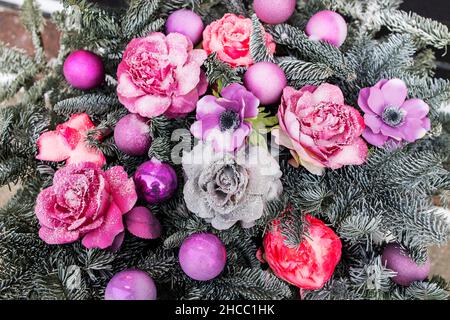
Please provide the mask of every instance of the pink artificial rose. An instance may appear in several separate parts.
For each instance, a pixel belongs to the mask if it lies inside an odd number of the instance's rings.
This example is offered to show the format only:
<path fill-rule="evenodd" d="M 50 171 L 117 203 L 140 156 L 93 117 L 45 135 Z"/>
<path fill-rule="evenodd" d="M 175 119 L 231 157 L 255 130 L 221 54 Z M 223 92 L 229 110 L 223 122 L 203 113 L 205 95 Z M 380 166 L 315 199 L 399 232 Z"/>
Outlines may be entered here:
<path fill-rule="evenodd" d="M 38 153 L 35 159 L 55 162 L 66 161 L 66 164 L 74 164 L 82 162 L 92 162 L 101 167 L 107 162 L 102 152 L 98 149 L 88 145 L 86 139 L 88 131 L 96 128 L 86 113 L 79 113 L 71 116 L 69 120 L 64 123 L 58 125 L 55 130 L 42 133 L 37 141 L 38 149 Z"/>
<path fill-rule="evenodd" d="M 95 164 L 87 162 L 74 165 L 70 165 L 59 170 L 55 173 L 52 186 L 41 191 L 37 198 L 35 211 L 41 227 L 39 231 L 40 238 L 48 244 L 61 244 L 70 243 L 82 238 L 82 244 L 88 248 L 99 248 L 103 249 L 111 246 L 116 238 L 124 231 L 122 216 L 133 208 L 137 200 L 137 196 L 134 183 L 121 166 L 114 167 L 104 172 Z"/>
<path fill-rule="evenodd" d="M 325 83 L 319 86 L 306 86 L 297 91 L 290 87 L 286 87 L 283 92 L 282 101 L 278 111 L 278 115 L 280 127 L 272 131 L 277 143 L 290 149 L 294 159 L 290 162 L 295 166 L 301 165 L 314 174 L 323 174 L 324 168 L 337 169 L 345 165 L 359 165 L 365 162 L 369 150 L 364 140 L 360 137 L 365 128 L 364 119 L 356 109 L 345 104 L 342 92 L 337 86 Z"/>
<path fill-rule="evenodd" d="M 207 56 L 205 51 L 201 49 L 193 49 L 193 44 L 189 38 L 179 33 L 171 33 L 166 36 L 158 32 L 154 32 L 145 37 L 134 39 L 128 44 L 117 70 L 118 85 L 117 90 L 119 100 L 130 112 L 139 114 L 144 117 L 151 118 L 164 114 L 172 118 L 185 115 L 194 110 L 199 97 L 205 93 L 207 88 L 206 76 L 200 68 Z"/>
<path fill-rule="evenodd" d="M 229 64 L 233 67 L 244 66 L 249 66 L 254 63 L 250 51 L 250 37 L 253 31 L 253 27 L 251 19 L 229 13 L 227 13 L 220 19 L 213 22 L 204 29 L 203 36 L 203 47 L 208 54 L 217 53 L 217 58 Z M 273 55 L 275 51 L 276 46 L 271 35 L 265 32 L 266 46 Z"/>

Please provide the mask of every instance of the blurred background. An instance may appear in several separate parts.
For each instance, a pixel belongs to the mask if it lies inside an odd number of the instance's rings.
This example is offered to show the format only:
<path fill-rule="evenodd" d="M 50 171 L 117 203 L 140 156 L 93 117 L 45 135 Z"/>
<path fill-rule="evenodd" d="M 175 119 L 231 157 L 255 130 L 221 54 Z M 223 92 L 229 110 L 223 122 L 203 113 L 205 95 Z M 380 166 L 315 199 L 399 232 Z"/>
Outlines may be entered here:
<path fill-rule="evenodd" d="M 0 41 L 14 47 L 21 48 L 31 55 L 33 54 L 33 48 L 30 36 L 21 24 L 17 13 L 17 9 L 24 0 L 0 0 Z M 438 20 L 450 27 L 450 0 L 405 0 L 401 8 L 407 11 L 413 11 L 423 16 Z M 443 247 L 430 248 L 430 257 L 432 261 L 432 273 L 439 273 L 450 281 L 450 245 Z M 58 51 L 59 45 L 58 46 L 59 35 L 54 25 L 48 21 L 43 34 L 43 40 L 47 58 L 55 57 Z M 450 53 L 444 55 L 445 50 L 437 53 L 438 61 L 438 69 L 435 76 L 450 79 Z M 45 12 L 50 13 L 59 9 L 62 7 L 59 1 L 55 0 L 37 0 Z M 3 205 L 15 190 L 15 187 L 5 187 L 0 189 L 0 206 Z M 91 0 L 94 2 L 108 6 L 121 6 L 125 4 L 125 0 Z M 446 214 L 450 217 L 450 210 Z"/>

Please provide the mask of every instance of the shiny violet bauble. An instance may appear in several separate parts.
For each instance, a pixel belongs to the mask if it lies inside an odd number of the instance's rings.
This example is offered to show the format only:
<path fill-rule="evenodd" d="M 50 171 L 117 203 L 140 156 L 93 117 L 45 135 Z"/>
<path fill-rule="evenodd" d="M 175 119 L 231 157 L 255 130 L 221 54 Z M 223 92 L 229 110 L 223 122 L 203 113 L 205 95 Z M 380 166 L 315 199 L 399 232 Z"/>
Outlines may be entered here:
<path fill-rule="evenodd" d="M 226 250 L 224 245 L 218 237 L 210 233 L 198 233 L 190 236 L 183 242 L 179 252 L 179 260 L 182 270 L 191 278 L 195 280 L 204 281 L 210 280 L 218 276 L 224 269 L 226 262 Z"/>
<path fill-rule="evenodd" d="M 382 255 L 382 261 L 384 265 L 385 263 L 387 268 L 397 272 L 396 276 L 391 279 L 398 284 L 404 286 L 409 286 L 412 282 L 417 281 L 421 281 L 425 280 L 428 276 L 430 271 L 431 264 L 429 258 L 423 265 L 419 265 L 410 258 L 401 248 L 398 244 L 388 244 L 385 248 Z"/>
<path fill-rule="evenodd" d="M 176 190 L 178 185 L 176 173 L 172 167 L 168 164 L 160 162 L 156 159 L 152 159 L 152 160 L 145 162 L 139 166 L 134 175 L 134 181 L 136 186 L 136 190 L 139 196 L 150 204 L 157 204 L 170 198 Z"/>
<path fill-rule="evenodd" d="M 278 24 L 283 23 L 289 19 L 295 10 L 296 4 L 296 0 L 254 0 L 253 7 L 258 18 L 262 21 L 269 24 Z"/>
<path fill-rule="evenodd" d="M 66 59 L 63 66 L 63 73 L 65 78 L 70 85 L 78 89 L 87 90 L 95 88 L 102 84 L 105 78 L 105 72 L 103 63 L 100 57 L 94 53 L 86 50 L 78 50 L 71 53 Z"/>
<path fill-rule="evenodd" d="M 145 272 L 140 270 L 131 269 L 118 272 L 109 282 L 105 290 L 105 300 L 156 300 L 157 294 L 157 290 L 153 279 Z"/>
<path fill-rule="evenodd" d="M 276 64 L 269 62 L 260 62 L 249 67 L 244 76 L 244 86 L 250 91 L 259 99 L 261 104 L 265 105 L 279 102 L 282 93 L 287 84 L 287 79 L 282 69 Z"/>
<path fill-rule="evenodd" d="M 201 17 L 192 11 L 187 9 L 180 9 L 170 14 L 166 22 L 166 34 L 173 33 L 180 33 L 188 37 L 192 42 L 195 46 L 201 40 L 204 27 Z"/>
<path fill-rule="evenodd" d="M 312 16 L 308 22 L 306 28 L 306 33 L 311 40 L 324 41 L 329 43 L 339 48 L 345 41 L 347 36 L 347 25 L 343 17 L 339 14 L 333 11 L 325 10 L 317 13 Z"/>
<path fill-rule="evenodd" d="M 127 154 L 133 156 L 142 156 L 148 153 L 152 140 L 150 134 L 150 127 L 147 123 L 149 120 L 136 114 L 128 114 L 118 121 L 114 130 L 114 139 L 118 149 Z"/>
<path fill-rule="evenodd" d="M 135 236 L 140 238 L 147 239 L 154 239 L 158 238 L 161 234 L 161 225 L 158 219 L 154 216 L 150 210 L 144 207 L 135 207 L 125 215 L 125 223 L 128 231 Z"/>

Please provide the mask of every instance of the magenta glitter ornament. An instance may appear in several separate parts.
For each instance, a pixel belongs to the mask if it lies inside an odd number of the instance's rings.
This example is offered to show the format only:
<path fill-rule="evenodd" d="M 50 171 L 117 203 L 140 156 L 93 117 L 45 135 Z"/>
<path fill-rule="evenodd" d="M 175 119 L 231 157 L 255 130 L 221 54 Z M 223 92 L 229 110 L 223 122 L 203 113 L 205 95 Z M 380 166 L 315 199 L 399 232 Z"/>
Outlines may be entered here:
<path fill-rule="evenodd" d="M 149 120 L 137 114 L 128 114 L 118 121 L 114 130 L 114 139 L 118 149 L 127 154 L 133 156 L 142 156 L 148 153 L 152 140 L 150 134 L 150 127 L 147 123 Z"/>
<path fill-rule="evenodd" d="M 125 221 L 128 231 L 137 237 L 145 239 L 154 239 L 158 238 L 161 234 L 161 225 L 158 219 L 154 216 L 150 210 L 144 207 L 135 207 L 125 215 Z"/>
<path fill-rule="evenodd" d="M 187 9 L 180 9 L 170 14 L 166 22 L 166 34 L 173 33 L 180 33 L 188 37 L 192 42 L 195 45 L 201 40 L 204 27 L 201 17 L 192 11 Z"/>
<path fill-rule="evenodd" d="M 283 91 L 287 84 L 287 79 L 282 69 L 276 64 L 269 62 L 260 62 L 249 67 L 244 76 L 244 86 L 250 91 L 260 100 L 261 104 L 267 105 L 275 103 L 279 101 Z"/>
<path fill-rule="evenodd" d="M 343 17 L 339 14 L 333 11 L 328 10 L 324 10 L 317 13 L 312 16 L 308 22 L 306 28 L 306 33 L 311 40 L 325 41 L 339 48 L 345 41 L 347 36 L 347 25 Z"/>
<path fill-rule="evenodd" d="M 253 7 L 258 18 L 262 21 L 269 24 L 278 24 L 282 23 L 286 21 L 291 17 L 295 10 L 296 4 L 296 0 L 254 0 Z"/>
<path fill-rule="evenodd" d="M 145 272 L 140 270 L 131 269 L 118 272 L 109 282 L 105 290 L 105 300 L 156 300 L 157 294 L 157 290 L 153 279 Z"/>
<path fill-rule="evenodd" d="M 178 185 L 176 173 L 170 165 L 161 162 L 156 159 L 152 159 L 152 160 L 145 162 L 139 166 L 134 175 L 134 179 L 138 195 L 150 204 L 154 204 L 159 203 L 168 199 L 173 195 Z"/>
<path fill-rule="evenodd" d="M 66 59 L 63 66 L 63 74 L 68 83 L 77 89 L 86 90 L 92 89 L 101 85 L 105 77 L 105 72 L 103 63 L 100 57 L 92 52 L 85 50 L 78 50 L 71 53 Z"/>
<path fill-rule="evenodd" d="M 412 282 L 417 281 L 422 281 L 428 277 L 430 270 L 431 264 L 429 259 L 424 263 L 426 264 L 419 265 L 412 260 L 407 254 L 402 251 L 400 245 L 396 244 L 388 244 L 385 248 L 382 255 L 382 261 L 386 266 L 387 268 L 397 272 L 397 276 L 393 277 L 392 280 L 396 283 L 403 286 L 409 286 Z"/>
<path fill-rule="evenodd" d="M 204 281 L 210 280 L 218 276 L 224 269 L 226 262 L 226 250 L 224 245 L 218 237 L 210 233 L 198 233 L 190 236 L 184 240 L 179 252 L 179 260 L 182 270 L 190 277 L 195 280 Z"/>

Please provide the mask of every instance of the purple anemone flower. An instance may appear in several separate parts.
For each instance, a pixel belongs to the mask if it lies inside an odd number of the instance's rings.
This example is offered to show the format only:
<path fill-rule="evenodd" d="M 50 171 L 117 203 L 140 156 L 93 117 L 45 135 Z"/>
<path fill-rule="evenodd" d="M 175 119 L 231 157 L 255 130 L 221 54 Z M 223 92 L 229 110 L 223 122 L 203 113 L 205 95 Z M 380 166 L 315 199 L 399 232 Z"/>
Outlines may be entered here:
<path fill-rule="evenodd" d="M 362 89 L 359 94 L 358 103 L 361 109 L 365 112 L 364 117 L 366 128 L 363 134 L 364 139 L 374 146 L 383 146 L 388 140 L 413 142 L 423 137 L 429 131 L 431 126 L 429 118 L 427 116 L 429 112 L 429 107 L 422 99 L 412 99 L 406 100 L 408 91 L 406 84 L 401 79 L 393 79 L 389 80 L 383 79 L 374 86 Z"/>
<path fill-rule="evenodd" d="M 197 138 L 204 141 L 211 142 L 213 147 L 216 152 L 232 152 L 240 148 L 243 144 L 246 137 L 251 133 L 252 127 L 251 123 L 245 119 L 257 117 L 258 112 L 259 100 L 242 85 L 235 83 L 223 88 L 221 92 L 221 98 L 210 95 L 204 97 L 197 102 L 196 117 L 197 121 L 193 123 L 190 129 L 192 134 Z"/>

